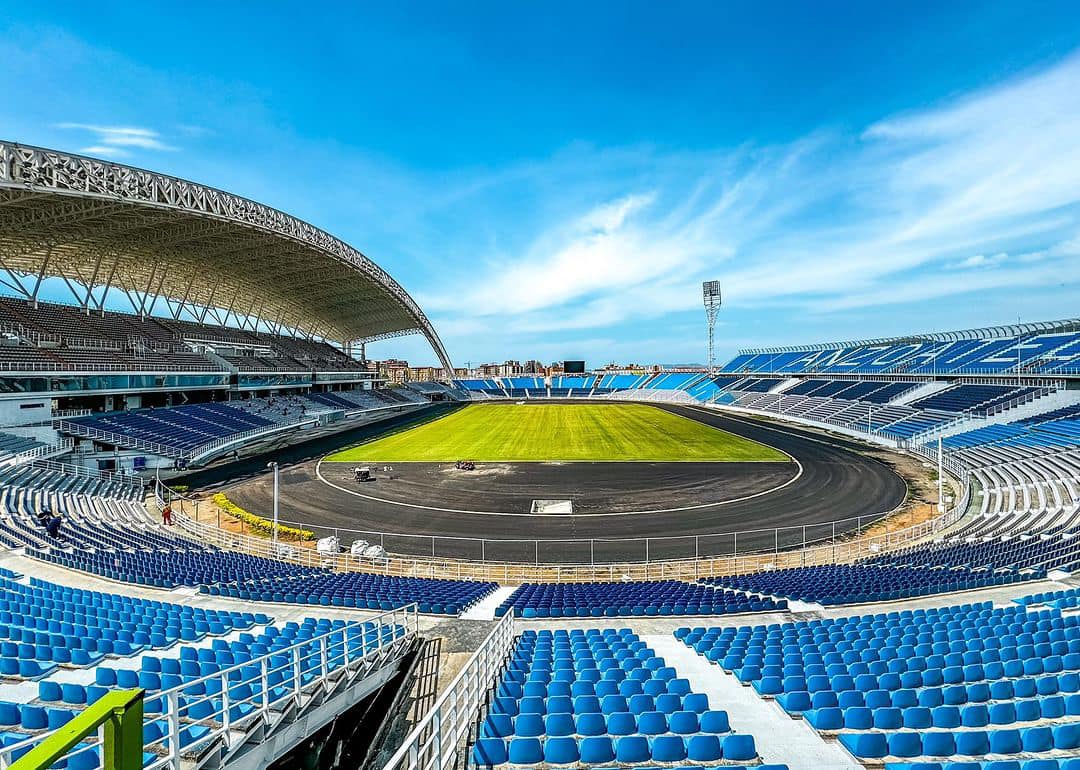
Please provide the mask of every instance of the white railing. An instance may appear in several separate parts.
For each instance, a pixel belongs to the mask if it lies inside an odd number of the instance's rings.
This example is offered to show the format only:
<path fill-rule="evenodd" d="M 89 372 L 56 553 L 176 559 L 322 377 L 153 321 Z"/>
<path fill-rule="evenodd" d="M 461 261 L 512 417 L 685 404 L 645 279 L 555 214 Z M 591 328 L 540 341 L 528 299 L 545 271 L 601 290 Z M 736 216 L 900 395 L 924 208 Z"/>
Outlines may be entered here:
<path fill-rule="evenodd" d="M 241 443 L 247 439 L 260 435 L 270 435 L 275 433 L 300 427 L 306 424 L 314 424 L 318 421 L 308 419 L 271 427 L 254 428 L 210 441 L 190 450 L 185 450 L 172 446 L 99 429 L 61 419 L 56 422 L 56 429 L 102 442 L 127 447 L 154 454 L 185 459 L 191 459 L 205 455 L 221 447 L 235 443 Z"/>
<path fill-rule="evenodd" d="M 154 454 L 165 456 L 188 458 L 192 456 L 191 450 L 180 450 L 175 447 L 160 443 L 136 438 L 126 435 L 107 431 L 62 419 L 54 421 L 54 427 L 58 430 L 105 443 L 132 448 Z"/>
<path fill-rule="evenodd" d="M 647 550 L 652 542 L 653 557 L 642 560 L 622 558 L 617 561 L 511 561 L 492 559 L 491 549 L 509 543 L 558 549 L 563 557 L 571 545 L 594 542 L 599 546 L 609 541 L 565 540 L 542 541 L 524 540 L 513 541 L 447 537 L 443 540 L 472 544 L 479 550 L 487 544 L 488 558 L 435 556 L 435 537 L 412 535 L 432 542 L 432 556 L 395 554 L 373 557 L 356 556 L 346 553 L 326 554 L 301 544 L 280 543 L 276 549 L 269 538 L 227 531 L 211 522 L 200 521 L 199 501 L 174 492 L 159 483 L 153 503 L 160 509 L 167 501 L 172 503 L 174 523 L 193 539 L 216 547 L 318 568 L 409 577 L 497 581 L 507 585 L 529 582 L 563 582 L 671 579 L 695 580 L 777 568 L 845 563 L 914 545 L 953 526 L 966 513 L 969 491 L 965 483 L 960 500 L 942 514 L 905 527 L 888 527 L 888 521 L 851 520 L 856 525 L 844 532 L 833 523 L 820 524 L 820 536 L 813 533 L 815 525 L 807 525 L 805 536 L 802 527 L 792 527 L 792 541 L 780 541 L 778 529 L 761 530 L 774 536 L 772 547 L 739 548 L 738 537 L 726 542 L 732 549 L 713 554 L 702 548 L 700 554 L 677 557 L 656 556 L 662 538 L 639 538 Z M 695 543 L 695 535 L 682 538 Z M 620 543 L 621 552 L 625 555 L 625 544 Z"/>
<path fill-rule="evenodd" d="M 1030 392 L 1014 398 L 985 410 L 974 410 L 979 414 L 989 417 L 1031 402 L 1050 394 L 1054 392 L 1054 388 L 1041 388 L 1034 392 Z"/>
<path fill-rule="evenodd" d="M 296 429 L 308 424 L 317 425 L 318 419 L 307 418 L 294 422 L 276 425 L 271 427 L 260 427 L 216 439 L 187 452 L 184 456 L 188 459 L 202 458 L 223 447 L 238 443 L 243 443 L 247 440 L 258 436 L 274 434 L 280 432 Z"/>
<path fill-rule="evenodd" d="M 93 411 L 89 409 L 70 409 L 66 410 L 56 410 L 52 415 L 52 419 L 72 418 L 90 415 Z"/>
<path fill-rule="evenodd" d="M 969 378 L 982 377 L 988 380 L 1016 379 L 1018 374 L 1016 363 L 1002 369 L 984 368 L 969 368 L 961 364 L 953 368 L 942 368 L 914 373 L 907 367 L 908 362 L 901 362 L 886 369 L 877 371 L 862 369 L 857 367 L 840 372 L 830 371 L 830 367 L 820 367 L 808 366 L 799 370 L 785 369 L 755 369 L 732 371 L 718 371 L 719 375 L 738 375 L 744 377 L 774 377 L 803 376 L 826 377 L 838 379 L 910 380 L 914 379 L 930 381 L 936 378 Z M 1026 370 L 1031 361 L 1025 361 L 1021 367 L 1020 376 L 1032 379 L 1045 378 L 1080 373 L 1080 366 L 1069 366 L 1049 372 L 1032 371 Z M 915 368 L 920 368 L 924 365 L 920 364 Z"/>
<path fill-rule="evenodd" d="M 253 428 L 211 440 L 192 449 L 183 449 L 158 442 L 150 441 L 69 421 L 66 417 L 54 417 L 51 421 L 55 429 L 97 441 L 147 452 L 153 454 L 187 460 L 204 459 L 225 447 L 244 443 L 251 439 L 320 424 L 320 417 L 332 414 L 340 414 L 350 418 L 369 412 L 399 411 L 411 407 L 428 406 L 429 402 L 404 402 L 391 405 L 372 408 L 351 410 L 330 408 L 326 411 L 316 413 L 314 417 L 303 417 L 293 422 Z M 72 410 L 84 413 L 70 416 L 84 416 L 89 410 Z"/>
<path fill-rule="evenodd" d="M 481 706 L 485 705 L 510 654 L 515 638 L 515 624 L 513 613 L 507 613 L 496 626 L 427 713 L 420 718 L 398 749 L 384 765 L 382 770 L 443 770 L 465 766 L 464 755 L 470 744 L 473 730 L 479 719 Z"/>
<path fill-rule="evenodd" d="M 72 438 L 66 437 L 60 440 L 57 444 L 36 446 L 13 455 L 3 462 L 3 466 L 17 465 L 25 463 L 33 460 L 67 452 L 72 449 L 74 442 Z"/>
<path fill-rule="evenodd" d="M 986 418 L 981 414 L 972 412 L 964 414 L 957 419 L 936 425 L 924 431 L 914 434 L 902 442 L 914 445 L 932 442 L 949 431 L 955 431 L 949 435 L 954 435 L 981 427 Z M 957 427 L 964 429 L 956 431 Z"/>
<path fill-rule="evenodd" d="M 250 741 L 256 730 L 268 735 L 287 719 L 296 720 L 336 691 L 343 679 L 349 684 L 361 681 L 385 666 L 401 659 L 418 636 L 418 617 L 415 603 L 360 621 L 354 621 L 308 639 L 162 691 L 148 692 L 144 703 L 144 752 L 157 756 L 143 766 L 145 770 L 177 770 L 223 763 Z M 21 754 L 51 737 L 57 731 L 49 731 L 0 747 L 0 768 L 8 768 Z M 93 741 L 66 754 L 69 763 L 73 755 L 94 752 L 100 757 L 101 741 Z M 279 753 L 289 747 L 275 747 Z"/>
<path fill-rule="evenodd" d="M 101 471 L 78 465 L 71 464 L 49 459 L 35 459 L 32 463 L 33 467 L 60 472 L 76 478 L 86 478 L 115 483 L 119 483 L 134 490 L 141 490 L 143 486 L 141 479 L 118 472 Z"/>
<path fill-rule="evenodd" d="M 969 482 L 969 469 L 964 465 L 958 462 L 947 452 L 942 452 L 942 466 L 951 474 L 962 482 L 962 486 L 967 487 Z M 939 460 L 936 445 L 926 445 L 912 444 L 907 447 L 909 451 L 918 454 L 935 463 Z"/>
<path fill-rule="evenodd" d="M 130 372 L 149 373 L 187 374 L 192 375 L 215 374 L 219 375 L 228 374 L 225 370 L 212 368 L 196 369 L 190 365 L 156 364 L 95 364 L 56 362 L 43 363 L 13 362 L 0 362 L 0 371 L 17 372 L 48 372 L 107 373 L 113 374 Z"/>
<path fill-rule="evenodd" d="M 112 352 L 118 352 L 124 349 L 124 344 L 117 340 L 100 338 L 84 337 L 64 336 L 63 341 L 68 348 L 89 351 Z"/>

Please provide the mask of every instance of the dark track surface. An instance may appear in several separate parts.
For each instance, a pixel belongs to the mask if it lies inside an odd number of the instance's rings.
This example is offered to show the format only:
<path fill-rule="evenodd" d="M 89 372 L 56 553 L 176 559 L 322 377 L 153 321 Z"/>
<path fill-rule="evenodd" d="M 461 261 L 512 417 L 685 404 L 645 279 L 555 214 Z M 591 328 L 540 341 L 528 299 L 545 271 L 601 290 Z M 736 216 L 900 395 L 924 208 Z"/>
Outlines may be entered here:
<path fill-rule="evenodd" d="M 531 515 L 533 499 L 572 499 L 574 515 L 620 513 L 650 513 L 674 508 L 718 504 L 748 496 L 766 493 L 797 477 L 799 466 L 792 462 L 749 463 L 737 462 L 713 463 L 617 462 L 532 463 L 479 463 L 475 472 L 457 471 L 452 463 L 396 463 L 387 471 L 376 472 L 376 481 L 358 485 L 353 474 L 354 463 L 323 462 L 319 469 L 324 480 L 368 497 L 362 502 L 411 505 L 420 504 L 459 513 Z"/>
<path fill-rule="evenodd" d="M 666 405 L 658 407 L 781 449 L 799 461 L 803 473 L 787 486 L 759 497 L 685 511 L 600 515 L 501 515 L 444 512 L 369 500 L 329 486 L 315 476 L 316 461 L 306 460 L 283 468 L 281 479 L 281 517 L 321 531 L 340 529 L 367 530 L 368 534 L 340 532 L 343 545 L 358 537 L 380 543 L 379 531 L 404 535 L 380 539 L 390 552 L 472 559 L 574 563 L 645 559 L 647 546 L 649 558 L 673 558 L 795 546 L 802 541 L 804 525 L 808 542 L 831 535 L 831 527 L 812 525 L 860 516 L 875 518 L 903 503 L 907 483 L 885 463 L 860 453 L 865 448 L 856 442 L 781 425 L 682 406 Z M 776 486 L 792 476 L 791 463 L 687 464 L 611 464 L 575 463 L 556 466 L 537 464 L 558 484 L 547 494 L 537 494 L 539 477 L 528 475 L 529 488 L 521 498 L 576 499 L 567 491 L 601 485 L 591 496 L 599 507 L 607 489 L 615 490 L 624 483 L 634 488 L 653 485 L 649 501 L 673 508 L 725 500 Z M 231 500 L 253 512 L 268 514 L 273 507 L 269 474 L 260 473 L 257 477 L 228 488 Z M 424 467 L 395 496 L 417 505 L 450 508 L 439 484 L 424 484 L 423 473 L 443 473 L 422 463 Z M 465 491 L 455 484 L 454 499 L 473 498 L 469 510 L 500 510 L 490 504 L 508 484 L 505 473 L 485 490 L 481 473 L 469 479 Z M 340 486 L 382 498 L 396 481 L 384 480 L 360 486 L 348 479 Z M 352 468 L 344 464 L 323 464 L 324 473 L 332 482 Z M 722 481 L 713 488 L 708 477 L 698 465 L 710 466 Z M 566 541 L 606 537 L 592 545 Z M 484 543 L 459 539 L 483 537 Z M 337 446 L 349 443 L 338 436 Z M 724 491 L 724 478 L 732 488 Z M 397 466 L 391 475 L 404 472 Z"/>

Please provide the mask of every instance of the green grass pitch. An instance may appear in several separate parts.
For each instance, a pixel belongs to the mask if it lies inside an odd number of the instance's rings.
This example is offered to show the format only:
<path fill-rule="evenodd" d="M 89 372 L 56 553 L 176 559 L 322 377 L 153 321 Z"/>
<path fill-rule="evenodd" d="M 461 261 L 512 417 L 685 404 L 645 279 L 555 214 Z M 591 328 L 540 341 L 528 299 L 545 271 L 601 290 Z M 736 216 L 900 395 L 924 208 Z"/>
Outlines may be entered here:
<path fill-rule="evenodd" d="M 654 407 L 640 404 L 498 404 L 473 404 L 438 418 L 332 454 L 327 461 L 356 462 L 450 462 L 460 459 L 490 462 L 594 461 L 724 461 L 783 462 L 790 459 L 778 450 Z"/>

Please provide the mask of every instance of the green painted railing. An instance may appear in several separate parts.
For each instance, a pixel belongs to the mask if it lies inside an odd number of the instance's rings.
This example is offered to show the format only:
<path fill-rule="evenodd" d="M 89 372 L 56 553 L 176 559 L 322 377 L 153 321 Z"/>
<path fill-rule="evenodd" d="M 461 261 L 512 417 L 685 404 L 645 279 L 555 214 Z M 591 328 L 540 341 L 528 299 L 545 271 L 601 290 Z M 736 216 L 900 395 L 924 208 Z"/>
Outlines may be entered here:
<path fill-rule="evenodd" d="M 69 751 L 87 737 L 92 735 L 104 724 L 101 770 L 139 770 L 143 763 L 143 706 L 144 690 L 119 690 L 108 692 L 65 725 L 51 733 L 19 759 L 10 765 L 9 770 L 43 770 L 67 755 Z"/>

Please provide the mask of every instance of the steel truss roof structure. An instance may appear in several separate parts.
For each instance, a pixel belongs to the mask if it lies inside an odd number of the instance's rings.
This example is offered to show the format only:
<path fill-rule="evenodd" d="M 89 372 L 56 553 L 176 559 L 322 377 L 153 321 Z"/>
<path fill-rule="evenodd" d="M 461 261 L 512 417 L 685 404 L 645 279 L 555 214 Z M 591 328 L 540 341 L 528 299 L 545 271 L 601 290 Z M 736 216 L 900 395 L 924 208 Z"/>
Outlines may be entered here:
<path fill-rule="evenodd" d="M 424 334 L 446 371 L 452 371 L 451 361 L 433 326 L 413 299 L 389 274 L 354 248 L 314 226 L 254 201 L 181 179 L 106 161 L 0 140 L 0 269 L 17 278 L 7 286 L 34 300 L 44 278 L 62 278 L 87 308 L 103 309 L 109 291 L 123 291 L 139 313 L 152 314 L 160 298 L 170 314 L 275 331 L 348 343 L 372 341 L 412 333 Z"/>

